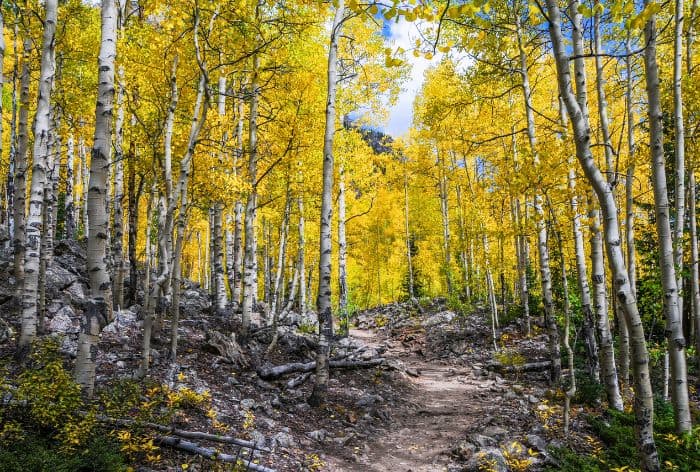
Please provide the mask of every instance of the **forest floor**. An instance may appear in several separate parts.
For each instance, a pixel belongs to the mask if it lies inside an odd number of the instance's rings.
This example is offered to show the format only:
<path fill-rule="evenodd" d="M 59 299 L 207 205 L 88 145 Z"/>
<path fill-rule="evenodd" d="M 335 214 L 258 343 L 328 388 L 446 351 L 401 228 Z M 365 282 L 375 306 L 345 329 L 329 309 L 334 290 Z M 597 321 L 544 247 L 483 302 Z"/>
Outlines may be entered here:
<path fill-rule="evenodd" d="M 398 365 L 405 374 L 405 388 L 397 389 L 402 394 L 396 400 L 389 416 L 370 437 L 352 444 L 350 448 L 324 450 L 323 458 L 329 471 L 392 471 L 411 472 L 479 470 L 487 464 L 494 470 L 509 470 L 528 462 L 530 471 L 541 468 L 547 462 L 546 446 L 549 440 L 536 412 L 542 397 L 548 393 L 542 386 L 543 375 L 535 374 L 525 378 L 506 379 L 486 368 L 491 366 L 490 335 L 483 311 L 461 318 L 435 306 L 427 313 L 401 317 L 400 310 L 385 307 L 361 314 L 359 320 L 360 329 L 352 329 L 349 336 L 381 352 L 389 365 Z M 529 349 L 533 356 L 543 349 L 543 339 L 524 341 L 523 352 Z M 376 321 L 388 320 L 388 325 L 377 328 Z"/>
<path fill-rule="evenodd" d="M 494 354 L 494 343 L 486 309 L 478 306 L 453 312 L 443 299 L 420 305 L 396 303 L 357 313 L 349 337 L 336 337 L 331 357 L 355 362 L 384 360 L 377 366 L 332 370 L 327 401 L 321 408 L 311 408 L 307 402 L 313 383 L 313 373 L 298 372 L 273 379 L 260 374 L 269 367 L 314 361 L 316 338 L 297 314 L 280 323 L 278 346 L 266 354 L 273 331 L 260 319 L 247 342 L 239 346 L 233 333 L 238 332 L 235 312 L 212 314 L 208 293 L 190 282 L 183 293 L 177 365 L 167 360 L 170 328 L 168 319 L 154 335 L 151 353 L 152 367 L 147 380 L 134 382 L 140 388 L 163 384 L 171 391 L 205 393 L 210 400 L 207 406 L 178 412 L 165 427 L 182 430 L 230 434 L 255 444 L 253 450 L 201 439 L 198 444 L 280 471 L 390 471 L 394 472 L 494 470 L 539 470 L 555 462 L 547 451 L 550 446 L 565 445 L 586 454 L 602 446 L 591 435 L 585 416 L 596 409 L 577 405 L 572 410 L 571 434 L 566 439 L 561 432 L 561 395 L 549 389 L 546 370 L 507 373 L 501 368 L 546 360 L 546 337 L 536 325 L 530 338 L 523 335 L 523 328 L 516 321 L 498 329 L 498 354 Z M 74 358 L 87 285 L 84 248 L 72 242 L 57 243 L 55 261 L 47 275 L 47 314 L 44 331 L 59 338 L 67 369 Z M 115 319 L 102 333 L 97 360 L 97 390 L 111 393 L 132 380 L 140 362 L 143 307 L 135 305 L 117 312 Z M 0 340 L 0 358 L 11 361 L 14 333 L 18 332 L 18 317 L 3 315 L 17 312 L 15 286 L 8 270 L 0 271 L 0 311 L 5 334 Z M 186 463 L 188 471 L 215 471 L 212 460 L 163 446 L 158 463 L 141 462 L 138 471 L 180 471 Z"/>

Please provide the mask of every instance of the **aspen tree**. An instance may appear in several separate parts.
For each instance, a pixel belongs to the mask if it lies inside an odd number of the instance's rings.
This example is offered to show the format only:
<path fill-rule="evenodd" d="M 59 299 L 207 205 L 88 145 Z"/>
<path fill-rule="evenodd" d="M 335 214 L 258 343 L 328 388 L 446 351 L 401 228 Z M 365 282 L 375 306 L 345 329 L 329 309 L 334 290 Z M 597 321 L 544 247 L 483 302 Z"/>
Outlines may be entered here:
<path fill-rule="evenodd" d="M 44 229 L 44 199 L 49 169 L 51 110 L 50 96 L 55 73 L 55 58 L 54 53 L 57 16 L 57 0 L 47 0 L 45 6 L 45 16 L 42 42 L 41 65 L 37 106 L 34 122 L 34 146 L 29 210 L 26 225 L 26 238 L 24 246 L 24 274 L 22 294 L 22 311 L 21 330 L 18 346 L 18 354 L 24 357 L 35 338 L 37 327 L 37 307 L 41 241 Z"/>
<path fill-rule="evenodd" d="M 561 376 L 561 360 L 558 329 L 555 316 L 552 289 L 552 284 L 546 222 L 543 207 L 543 196 L 538 192 L 534 198 L 533 203 L 537 217 L 537 239 L 545 323 L 548 334 L 549 353 L 551 362 L 550 379 L 551 383 L 559 383 Z M 534 110 L 532 104 L 532 96 L 527 65 L 527 58 L 524 47 L 520 19 L 516 16 L 516 31 L 519 55 L 519 70 L 522 80 L 521 84 L 527 124 L 527 133 L 530 150 L 535 168 L 539 168 L 540 164 L 535 127 Z"/>
<path fill-rule="evenodd" d="M 95 121 L 94 142 L 91 157 L 88 193 L 88 205 L 89 221 L 87 263 L 91 299 L 85 311 L 78 343 L 78 350 L 74 374 L 76 381 L 80 385 L 87 396 L 92 396 L 94 388 L 97 345 L 100 333 L 110 318 L 111 310 L 111 283 L 107 265 L 107 228 L 109 220 L 106 210 L 107 178 L 107 167 L 110 163 L 114 90 L 114 67 L 116 56 L 116 34 L 117 12 L 114 0 L 101 0 L 101 40 L 99 58 L 98 94 L 95 111 Z"/>
<path fill-rule="evenodd" d="M 579 104 L 573 91 L 569 61 L 569 56 L 566 51 L 561 26 L 561 14 L 557 0 L 546 0 L 546 10 L 549 21 L 549 35 L 552 43 L 559 89 L 566 106 L 573 130 L 577 158 L 597 196 L 602 212 L 606 249 L 614 283 L 615 296 L 619 303 L 630 332 L 631 350 L 633 359 L 635 386 L 635 409 L 637 442 L 643 471 L 656 471 L 660 468 L 658 456 L 653 436 L 653 399 L 649 375 L 648 356 L 645 337 L 636 301 L 630 287 L 626 268 L 620 244 L 620 237 L 616 203 L 611 187 L 598 168 L 592 155 L 590 146 L 591 134 L 588 116 Z"/>
<path fill-rule="evenodd" d="M 32 46 L 32 41 L 27 32 L 23 42 L 22 65 L 22 70 L 20 82 L 20 105 L 18 114 L 17 151 L 14 165 L 15 169 L 14 180 L 14 208 L 13 215 L 14 229 L 12 242 L 14 253 L 14 275 L 17 281 L 24 280 L 24 261 L 26 249 L 26 185 L 28 161 L 27 156 L 29 143 L 28 128 L 30 77 L 30 65 Z"/>
<path fill-rule="evenodd" d="M 680 433 L 690 431 L 692 423 L 688 401 L 688 390 L 685 351 L 685 340 L 682 327 L 682 315 L 677 283 L 676 268 L 674 264 L 673 249 L 665 168 L 665 159 L 663 145 L 664 138 L 659 86 L 659 75 L 656 60 L 656 14 L 652 12 L 645 26 L 645 46 L 644 61 L 645 65 L 650 135 L 651 162 L 654 194 L 656 223 L 659 246 L 659 260 L 661 268 L 661 280 L 664 293 L 664 304 L 666 319 L 667 345 L 673 383 L 672 396 L 674 407 L 676 430 Z M 683 173 L 680 178 L 685 178 Z"/>
<path fill-rule="evenodd" d="M 332 290 L 331 284 L 332 220 L 332 200 L 334 173 L 334 162 L 333 147 L 336 123 L 336 106 L 338 45 L 343 26 L 345 10 L 344 0 L 338 0 L 335 6 L 334 18 L 331 26 L 328 57 L 327 76 L 327 92 L 325 116 L 325 126 L 323 150 L 323 186 L 320 225 L 319 250 L 319 281 L 317 301 L 317 309 L 319 320 L 319 342 L 316 358 L 316 378 L 312 393 L 308 401 L 313 406 L 319 406 L 325 402 L 328 388 L 329 372 L 328 358 L 330 351 L 330 343 L 333 332 L 331 296 Z"/>

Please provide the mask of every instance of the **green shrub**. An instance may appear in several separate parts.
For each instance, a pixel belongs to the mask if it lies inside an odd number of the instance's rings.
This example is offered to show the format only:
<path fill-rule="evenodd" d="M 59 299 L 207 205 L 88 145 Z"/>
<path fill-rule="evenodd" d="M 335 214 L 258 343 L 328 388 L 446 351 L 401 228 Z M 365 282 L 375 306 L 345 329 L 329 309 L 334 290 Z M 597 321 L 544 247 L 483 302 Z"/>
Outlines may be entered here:
<path fill-rule="evenodd" d="M 75 450 L 67 451 L 61 448 L 61 444 L 44 437 L 34 435 L 20 441 L 12 442 L 0 449 L 0 462 L 3 472 L 42 472 L 46 471 L 57 472 L 119 472 L 127 470 L 117 442 L 104 435 L 98 435 L 91 438 L 84 444 Z"/>

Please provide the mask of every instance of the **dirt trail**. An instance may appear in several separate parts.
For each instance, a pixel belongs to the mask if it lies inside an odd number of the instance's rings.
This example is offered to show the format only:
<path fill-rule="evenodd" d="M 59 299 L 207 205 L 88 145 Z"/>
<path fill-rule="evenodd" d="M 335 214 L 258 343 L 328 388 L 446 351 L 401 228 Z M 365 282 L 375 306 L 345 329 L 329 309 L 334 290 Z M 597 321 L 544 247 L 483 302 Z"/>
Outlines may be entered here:
<path fill-rule="evenodd" d="M 490 388 L 494 386 L 494 382 L 479 377 L 475 370 L 463 366 L 452 367 L 444 361 L 423 359 L 399 343 L 393 343 L 383 357 L 399 359 L 408 367 L 416 370 L 421 374 L 417 377 L 409 377 L 413 387 L 404 402 L 392 410 L 392 417 L 389 428 L 368 442 L 350 445 L 348 455 L 344 457 L 325 457 L 329 471 L 354 471 L 431 472 L 445 470 L 450 461 L 448 456 L 451 447 L 465 437 L 465 432 L 482 422 L 489 413 L 493 414 L 497 406 L 490 399 Z M 377 346 L 383 341 L 371 330 L 352 330 L 350 334 L 371 346 Z"/>

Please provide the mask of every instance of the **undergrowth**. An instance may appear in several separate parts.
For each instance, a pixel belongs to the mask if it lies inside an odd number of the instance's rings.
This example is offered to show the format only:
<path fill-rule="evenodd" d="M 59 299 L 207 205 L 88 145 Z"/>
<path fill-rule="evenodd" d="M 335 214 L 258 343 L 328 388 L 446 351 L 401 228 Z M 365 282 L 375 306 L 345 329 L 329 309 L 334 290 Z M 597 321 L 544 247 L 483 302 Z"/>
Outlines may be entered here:
<path fill-rule="evenodd" d="M 551 471 L 578 472 L 598 471 L 602 470 L 627 471 L 639 470 L 639 463 L 635 439 L 634 425 L 635 419 L 633 413 L 608 410 L 604 416 L 588 417 L 588 422 L 604 445 L 597 456 L 578 454 L 569 448 L 552 448 L 550 452 L 559 465 L 546 469 Z M 675 434 L 672 405 L 657 398 L 655 408 L 654 436 L 663 470 L 685 472 L 700 471 L 700 427 L 696 426 L 691 433 L 684 435 Z"/>
<path fill-rule="evenodd" d="M 229 427 L 218 420 L 208 391 L 198 392 L 183 385 L 185 374 L 178 375 L 179 387 L 173 388 L 151 382 L 128 380 L 119 380 L 102 387 L 92 401 L 82 397 L 80 386 L 75 383 L 60 354 L 58 340 L 49 339 L 36 344 L 31 355 L 22 369 L 10 362 L 0 366 L 0 398 L 4 402 L 0 412 L 0 471 L 101 472 L 117 472 L 131 470 L 129 464 L 146 464 L 152 467 L 162 461 L 155 432 L 142 426 L 148 422 L 165 424 L 195 416 L 208 423 L 212 429 L 220 433 L 228 432 Z M 247 431 L 244 422 L 242 434 Z"/>

